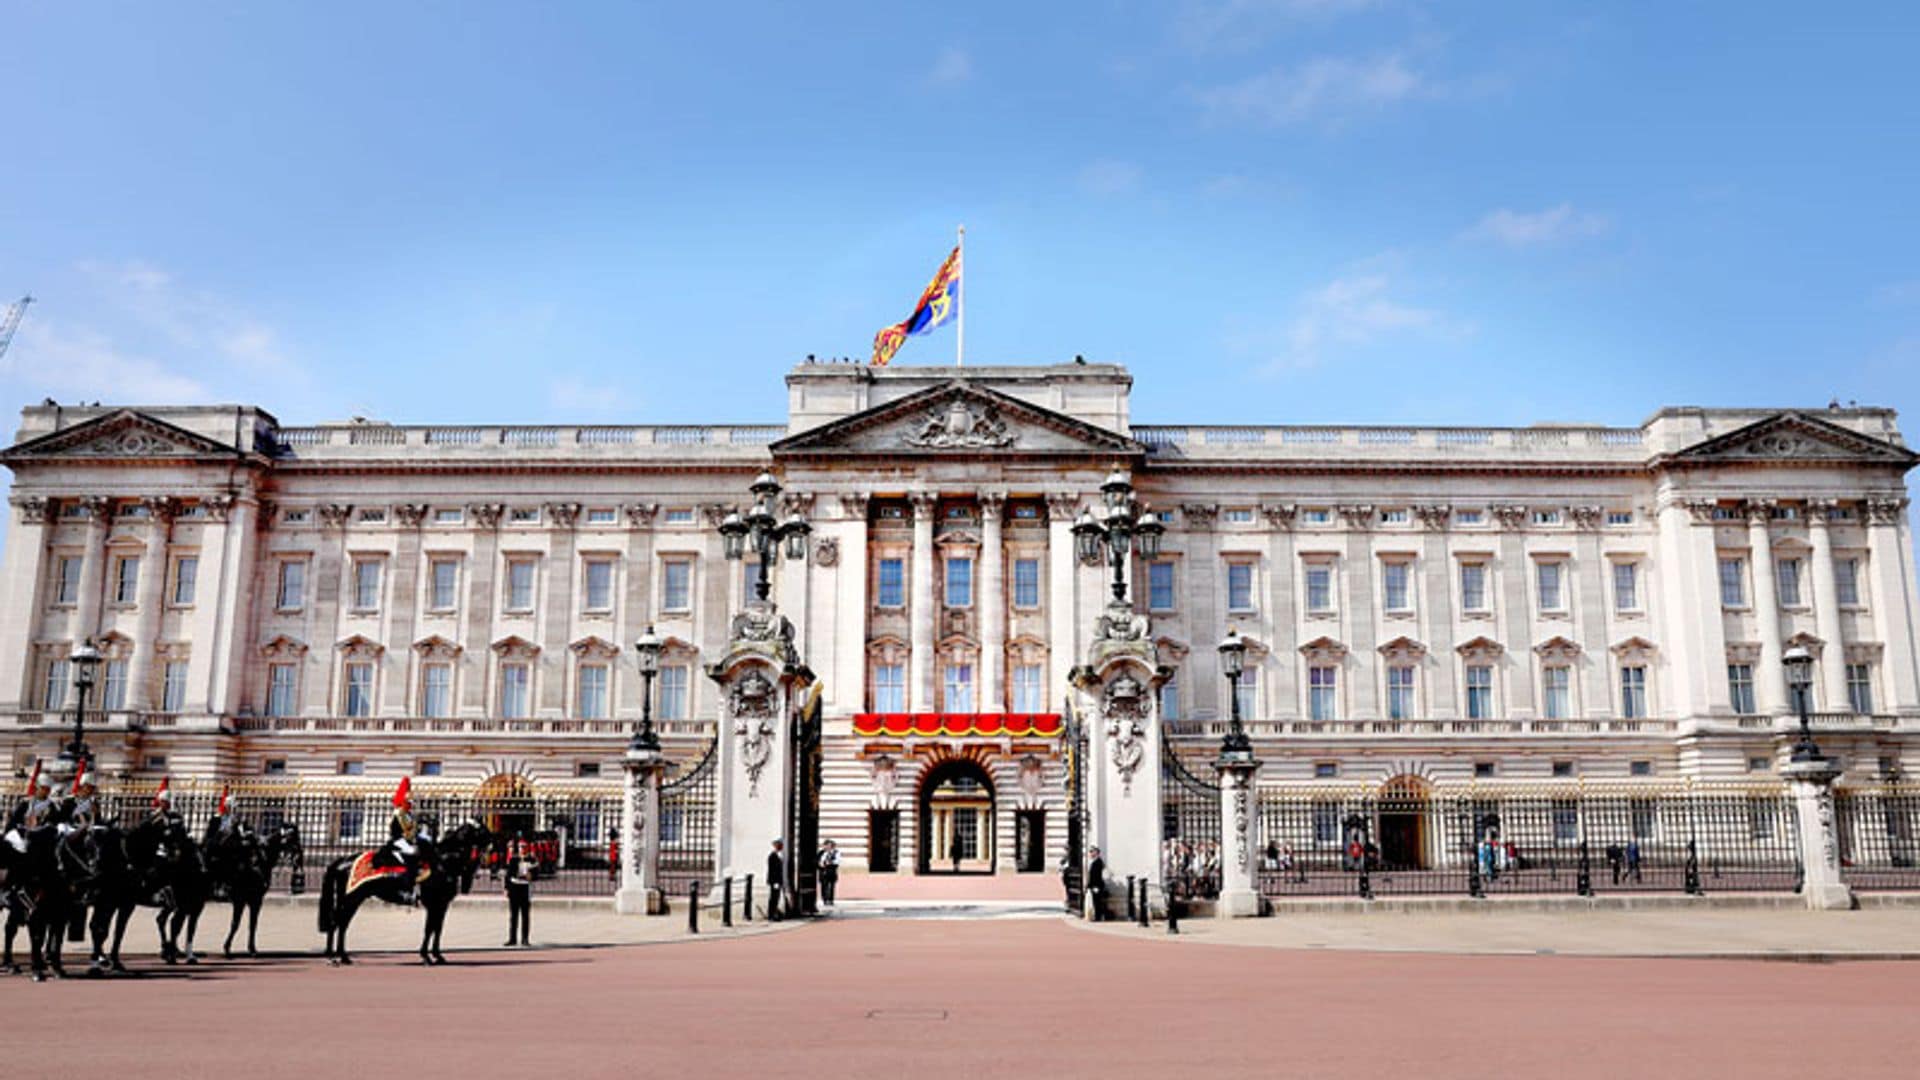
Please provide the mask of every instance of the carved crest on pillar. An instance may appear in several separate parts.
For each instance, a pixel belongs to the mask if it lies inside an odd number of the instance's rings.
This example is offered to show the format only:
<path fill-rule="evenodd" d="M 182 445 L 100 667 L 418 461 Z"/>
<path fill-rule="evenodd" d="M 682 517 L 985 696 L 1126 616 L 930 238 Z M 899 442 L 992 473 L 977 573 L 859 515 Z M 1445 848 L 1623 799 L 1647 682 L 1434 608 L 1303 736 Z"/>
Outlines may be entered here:
<path fill-rule="evenodd" d="M 956 396 L 944 407 L 936 407 L 928 411 L 919 423 L 909 427 L 900 436 L 905 445 L 929 449 L 992 448 L 1011 446 L 1018 441 L 1018 433 L 1010 429 L 999 416 L 994 405 L 971 402 L 964 397 Z"/>
<path fill-rule="evenodd" d="M 1050 522 L 1072 523 L 1080 503 L 1080 495 L 1073 493 L 1053 492 L 1044 496 Z"/>
<path fill-rule="evenodd" d="M 49 514 L 50 502 L 46 497 L 14 495 L 10 499 L 11 504 L 20 512 L 23 522 L 29 524 L 43 524 L 48 520 Z"/>
<path fill-rule="evenodd" d="M 1124 602 L 1109 602 L 1103 614 L 1096 617 L 1094 637 L 1095 643 L 1110 642 L 1134 643 L 1146 641 L 1149 631 L 1149 618 L 1144 614 L 1136 612 Z"/>
<path fill-rule="evenodd" d="M 1270 528 L 1283 531 L 1293 529 L 1297 515 L 1297 507 L 1293 504 L 1265 504 L 1260 507 L 1261 512 L 1266 518 Z"/>
<path fill-rule="evenodd" d="M 348 504 L 338 503 L 320 504 L 316 509 L 323 528 L 328 529 L 343 529 L 351 516 L 352 506 Z"/>
<path fill-rule="evenodd" d="M 1444 531 L 1449 525 L 1453 509 L 1450 505 L 1433 504 L 1415 505 L 1412 510 L 1424 529 L 1431 531 Z"/>
<path fill-rule="evenodd" d="M 231 512 L 236 500 L 234 495 L 227 493 L 219 493 L 205 497 L 200 502 L 210 520 L 217 523 L 224 523 L 230 520 Z"/>
<path fill-rule="evenodd" d="M 1336 509 L 1349 529 L 1358 531 L 1370 529 L 1375 521 L 1375 507 L 1367 504 L 1338 505 Z"/>
<path fill-rule="evenodd" d="M 1594 531 L 1599 529 L 1604 519 L 1604 508 L 1597 505 L 1578 505 L 1570 507 L 1569 512 L 1572 523 L 1576 529 L 1583 531 Z"/>
<path fill-rule="evenodd" d="M 825 568 L 830 568 L 836 566 L 839 559 L 839 545 L 837 539 L 830 537 L 821 537 L 813 542 L 813 558 L 815 565 Z"/>
<path fill-rule="evenodd" d="M 1865 502 L 1866 513 L 1870 524 L 1887 525 L 1897 525 L 1904 519 L 1910 501 L 1903 497 L 1870 499 Z"/>
<path fill-rule="evenodd" d="M 633 503 L 625 505 L 624 512 L 629 526 L 633 528 L 646 528 L 651 526 L 658 510 L 658 503 Z"/>
<path fill-rule="evenodd" d="M 1030 803 L 1038 803 L 1044 784 L 1044 762 L 1040 757 L 1032 753 L 1027 753 L 1020 759 L 1018 785 L 1024 799 Z"/>
<path fill-rule="evenodd" d="M 771 680 L 758 670 L 749 670 L 729 687 L 727 693 L 728 710 L 733 722 L 733 734 L 740 740 L 741 758 L 748 777 L 750 795 L 757 795 L 760 779 L 771 757 L 775 710 L 776 688 Z"/>
<path fill-rule="evenodd" d="M 1103 708 L 1114 764 L 1121 778 L 1124 794 L 1130 794 L 1132 781 L 1145 758 L 1145 723 L 1150 717 L 1150 703 L 1146 686 L 1127 672 L 1123 671 L 1105 685 L 1103 692 Z"/>
<path fill-rule="evenodd" d="M 563 529 L 571 529 L 576 526 L 582 507 L 580 503 L 563 502 L 546 504 L 545 509 L 550 521 L 557 527 Z"/>
<path fill-rule="evenodd" d="M 393 505 L 393 513 L 396 521 L 403 528 L 412 529 L 421 527 L 429 510 L 428 504 L 417 504 L 401 503 Z"/>
<path fill-rule="evenodd" d="M 1500 528 L 1505 531 L 1522 531 L 1529 521 L 1529 508 L 1521 505 L 1500 505 L 1489 508 Z"/>
<path fill-rule="evenodd" d="M 1179 509 L 1183 519 L 1188 528 L 1199 531 L 1210 531 L 1214 529 L 1219 511 L 1218 504 L 1182 504 Z"/>
<path fill-rule="evenodd" d="M 504 504 L 498 503 L 480 503 L 469 505 L 468 510 L 476 525 L 484 529 L 492 529 L 498 526 L 505 512 Z"/>
<path fill-rule="evenodd" d="M 884 808 L 892 806 L 897 780 L 897 763 L 895 758 L 888 754 L 879 754 L 871 760 L 870 765 L 876 806 Z"/>

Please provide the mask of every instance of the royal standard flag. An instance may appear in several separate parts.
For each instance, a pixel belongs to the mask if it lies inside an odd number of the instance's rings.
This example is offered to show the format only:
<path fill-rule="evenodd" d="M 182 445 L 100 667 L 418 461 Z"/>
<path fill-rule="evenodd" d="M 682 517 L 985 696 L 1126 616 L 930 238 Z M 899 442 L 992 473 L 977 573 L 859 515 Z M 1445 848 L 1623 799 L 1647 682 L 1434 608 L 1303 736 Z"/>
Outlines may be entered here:
<path fill-rule="evenodd" d="M 904 343 L 907 336 L 925 334 L 955 317 L 960 303 L 961 275 L 961 250 L 957 245 L 943 263 L 920 297 L 912 313 L 907 320 L 883 329 L 876 334 L 872 364 L 885 367 Z"/>

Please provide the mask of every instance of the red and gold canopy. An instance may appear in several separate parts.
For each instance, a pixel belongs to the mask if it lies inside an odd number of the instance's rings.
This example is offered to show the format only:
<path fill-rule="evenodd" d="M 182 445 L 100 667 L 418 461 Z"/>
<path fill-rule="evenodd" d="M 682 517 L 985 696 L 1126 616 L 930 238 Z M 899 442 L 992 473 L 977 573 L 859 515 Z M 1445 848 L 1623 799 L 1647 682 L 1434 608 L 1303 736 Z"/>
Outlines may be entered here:
<path fill-rule="evenodd" d="M 853 734 L 864 737 L 920 738 L 999 737 L 1028 738 L 1059 738 L 1063 729 L 1062 717 L 1056 714 L 1004 713 L 956 714 L 938 713 L 859 713 L 853 717 Z"/>

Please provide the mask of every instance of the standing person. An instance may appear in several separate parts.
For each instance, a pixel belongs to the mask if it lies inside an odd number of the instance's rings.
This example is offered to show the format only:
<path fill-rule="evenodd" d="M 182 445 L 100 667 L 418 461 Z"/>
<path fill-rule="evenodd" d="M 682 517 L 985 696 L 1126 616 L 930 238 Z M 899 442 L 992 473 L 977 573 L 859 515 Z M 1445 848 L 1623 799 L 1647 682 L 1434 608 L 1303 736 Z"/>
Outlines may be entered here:
<path fill-rule="evenodd" d="M 819 881 L 821 896 L 823 903 L 830 906 L 834 904 L 840 861 L 840 856 L 835 842 L 829 838 L 824 843 L 818 857 Z"/>
<path fill-rule="evenodd" d="M 1087 869 L 1087 891 L 1092 901 L 1093 921 L 1105 921 L 1107 914 L 1107 887 L 1105 879 L 1105 863 L 1100 848 L 1096 846 L 1090 849 L 1091 859 Z"/>
<path fill-rule="evenodd" d="M 1619 885 L 1622 879 L 1623 857 L 1622 849 L 1616 841 L 1608 844 L 1605 850 L 1605 859 L 1610 869 L 1612 884 Z"/>
<path fill-rule="evenodd" d="M 1638 883 L 1642 881 L 1641 868 L 1641 852 L 1636 838 L 1630 839 L 1625 849 L 1625 861 L 1627 874 L 1634 882 Z"/>
<path fill-rule="evenodd" d="M 509 854 L 507 862 L 506 887 L 509 906 L 509 935 L 505 946 L 530 947 L 530 895 L 535 869 L 529 845 L 522 830 L 509 846 Z"/>
<path fill-rule="evenodd" d="M 770 921 L 780 921 L 783 917 L 781 910 L 781 901 L 784 879 L 783 841 L 776 837 L 772 842 L 766 865 L 768 891 L 767 916 Z"/>

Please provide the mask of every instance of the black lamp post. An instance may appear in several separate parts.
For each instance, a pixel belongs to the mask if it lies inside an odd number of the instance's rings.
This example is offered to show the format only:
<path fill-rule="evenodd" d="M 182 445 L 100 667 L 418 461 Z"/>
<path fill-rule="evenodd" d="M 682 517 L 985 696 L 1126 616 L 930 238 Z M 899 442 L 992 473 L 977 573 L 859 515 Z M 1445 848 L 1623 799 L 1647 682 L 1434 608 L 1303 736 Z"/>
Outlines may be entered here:
<path fill-rule="evenodd" d="M 73 667 L 73 679 L 76 696 L 73 739 L 66 752 L 78 766 L 87 757 L 87 748 L 84 739 L 84 724 L 89 697 L 95 682 L 97 668 L 102 661 L 102 656 L 89 638 L 70 653 L 69 660 Z"/>
<path fill-rule="evenodd" d="M 1810 720 L 1814 659 L 1809 650 L 1800 645 L 1795 645 L 1784 651 L 1782 659 L 1787 675 L 1787 679 L 1799 720 L 1799 735 L 1790 755 L 1790 760 L 1796 762 L 1825 760 L 1813 738 Z"/>
<path fill-rule="evenodd" d="M 805 559 L 811 526 L 796 512 L 790 513 L 785 521 L 779 521 L 776 512 L 776 500 L 782 489 L 770 472 L 762 472 L 749 487 L 755 502 L 743 516 L 737 509 L 729 514 L 719 527 L 727 560 L 742 559 L 749 545 L 759 560 L 755 591 L 756 598 L 764 603 L 770 594 L 770 566 L 779 559 L 783 544 L 788 560 Z"/>
<path fill-rule="evenodd" d="M 1221 760 L 1234 760 L 1251 761 L 1253 754 L 1253 748 L 1244 728 L 1238 694 L 1238 683 L 1244 672 L 1245 643 L 1239 636 L 1236 629 L 1230 627 L 1227 635 L 1218 646 L 1223 672 L 1230 683 L 1230 724 L 1221 744 Z"/>
<path fill-rule="evenodd" d="M 1111 587 L 1114 605 L 1126 605 L 1125 566 L 1130 555 L 1136 550 L 1146 560 L 1159 556 L 1164 527 L 1155 515 L 1134 497 L 1134 488 L 1125 473 L 1115 470 L 1103 482 L 1104 509 L 1102 517 L 1096 518 L 1091 509 L 1084 510 L 1072 528 L 1080 557 L 1087 562 L 1098 558 L 1104 545 L 1113 576 Z"/>
<path fill-rule="evenodd" d="M 643 679 L 642 712 L 641 720 L 628 745 L 629 752 L 657 752 L 661 745 L 653 726 L 652 713 L 652 685 L 659 670 L 663 644 L 650 624 L 644 632 L 633 644 L 638 670 Z"/>

